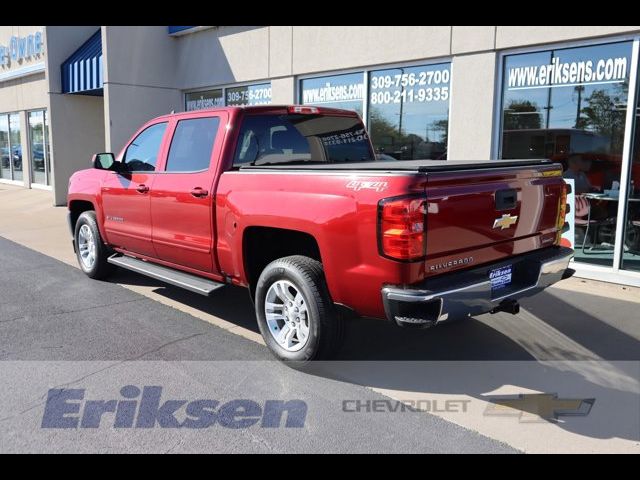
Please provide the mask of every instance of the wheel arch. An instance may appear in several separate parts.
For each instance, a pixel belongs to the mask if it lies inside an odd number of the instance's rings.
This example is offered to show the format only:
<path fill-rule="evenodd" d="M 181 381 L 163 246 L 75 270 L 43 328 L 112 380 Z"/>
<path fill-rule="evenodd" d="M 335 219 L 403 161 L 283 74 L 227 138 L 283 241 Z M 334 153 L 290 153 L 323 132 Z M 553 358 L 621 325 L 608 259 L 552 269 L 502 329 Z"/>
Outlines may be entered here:
<path fill-rule="evenodd" d="M 87 211 L 96 211 L 95 205 L 91 201 L 80 199 L 75 199 L 68 202 L 68 206 L 70 218 L 70 225 L 73 230 L 81 214 Z"/>
<path fill-rule="evenodd" d="M 250 293 L 253 299 L 256 285 L 261 273 L 267 265 L 276 259 L 294 255 L 300 255 L 308 257 L 322 263 L 322 257 L 317 239 L 311 234 L 307 232 L 285 228 L 258 226 L 249 226 L 243 230 L 242 249 L 244 276 L 249 287 Z"/>
<path fill-rule="evenodd" d="M 74 229 L 78 219 L 82 213 L 93 210 L 96 214 L 96 219 L 99 231 L 103 241 L 108 245 L 108 239 L 104 225 L 104 219 L 100 197 L 96 197 L 91 195 L 75 194 L 69 195 L 68 200 L 69 223 L 71 229 Z"/>

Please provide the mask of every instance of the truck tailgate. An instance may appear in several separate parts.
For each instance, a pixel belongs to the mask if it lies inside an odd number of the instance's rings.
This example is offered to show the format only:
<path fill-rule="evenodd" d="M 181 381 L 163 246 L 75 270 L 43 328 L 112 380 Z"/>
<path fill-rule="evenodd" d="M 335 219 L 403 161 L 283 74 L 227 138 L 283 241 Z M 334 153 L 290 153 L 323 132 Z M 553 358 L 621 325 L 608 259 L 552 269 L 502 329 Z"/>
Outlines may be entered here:
<path fill-rule="evenodd" d="M 556 240 L 558 208 L 564 185 L 560 164 L 548 164 L 506 167 L 502 166 L 479 168 L 468 170 L 429 172 L 427 176 L 427 257 L 426 276 L 480 264 L 498 261 L 513 255 L 552 245 Z"/>

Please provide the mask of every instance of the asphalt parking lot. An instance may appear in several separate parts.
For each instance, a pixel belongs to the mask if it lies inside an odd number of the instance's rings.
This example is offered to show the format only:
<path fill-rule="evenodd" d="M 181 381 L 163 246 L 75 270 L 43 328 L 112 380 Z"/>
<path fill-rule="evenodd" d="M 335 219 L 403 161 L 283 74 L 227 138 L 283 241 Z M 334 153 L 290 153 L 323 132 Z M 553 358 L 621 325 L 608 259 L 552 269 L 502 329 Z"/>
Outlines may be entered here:
<path fill-rule="evenodd" d="M 3 405 L 0 416 L 0 449 L 4 452 L 20 450 L 58 452 L 87 451 L 141 451 L 171 451 L 280 452 L 324 451 L 329 452 L 515 452 L 510 447 L 431 415 L 419 412 L 363 418 L 341 414 L 340 399 L 381 400 L 386 398 L 364 387 L 300 372 L 274 361 L 265 347 L 108 282 L 91 282 L 78 270 L 0 237 L 0 263 L 3 267 L 0 283 L 0 359 L 6 367 L 2 369 L 3 385 L 14 385 L 0 395 Z M 301 431 L 256 429 L 241 432 L 222 429 L 177 434 L 173 431 L 156 430 L 139 442 L 128 441 L 108 427 L 101 438 L 95 431 L 38 429 L 44 410 L 42 396 L 46 389 L 28 394 L 35 385 L 24 381 L 32 368 L 43 372 L 55 365 L 67 365 L 63 370 L 40 382 L 50 388 L 60 385 L 90 389 L 113 382 L 115 394 L 125 383 L 148 382 L 170 388 L 180 384 L 180 377 L 191 375 L 195 368 L 193 361 L 208 373 L 196 383 L 212 395 L 234 398 L 274 399 L 303 398 L 309 406 L 306 425 Z"/>

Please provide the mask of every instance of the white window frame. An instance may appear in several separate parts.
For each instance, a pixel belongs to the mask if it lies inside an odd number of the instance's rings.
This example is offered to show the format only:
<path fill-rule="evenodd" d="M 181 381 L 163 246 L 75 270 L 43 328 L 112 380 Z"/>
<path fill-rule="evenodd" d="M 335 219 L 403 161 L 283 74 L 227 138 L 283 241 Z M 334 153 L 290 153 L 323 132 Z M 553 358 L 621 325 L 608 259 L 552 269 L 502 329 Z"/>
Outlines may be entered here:
<path fill-rule="evenodd" d="M 22 172 L 23 180 L 15 180 L 15 172 L 13 167 L 12 154 L 11 132 L 10 115 L 18 115 L 20 121 L 20 111 L 11 111 L 9 112 L 4 112 L 0 113 L 0 116 L 7 116 L 8 132 L 9 136 L 8 137 L 9 153 L 10 157 L 9 164 L 10 179 L 0 178 L 0 182 L 7 184 L 23 186 L 25 183 L 25 174 L 24 157 L 24 153 L 23 151 L 22 166 Z M 22 147 L 22 128 L 20 128 L 20 136 L 21 140 L 20 144 Z"/>
<path fill-rule="evenodd" d="M 52 177 L 53 179 L 53 165 L 51 161 L 51 157 L 50 152 L 47 152 L 46 145 L 48 141 L 51 150 L 50 138 L 45 138 L 49 136 L 50 124 L 45 135 L 45 117 L 48 116 L 48 109 L 45 107 L 27 110 L 25 110 L 27 143 L 29 156 L 29 184 L 31 188 L 47 190 L 52 190 L 53 186 Z M 31 113 L 43 111 L 43 158 L 45 169 L 45 184 L 34 182 L 34 171 L 32 161 L 32 145 L 31 130 L 29 120 L 29 116 Z M 24 161 L 24 153 L 23 155 L 23 163 Z M 47 164 L 49 168 L 47 170 Z"/>

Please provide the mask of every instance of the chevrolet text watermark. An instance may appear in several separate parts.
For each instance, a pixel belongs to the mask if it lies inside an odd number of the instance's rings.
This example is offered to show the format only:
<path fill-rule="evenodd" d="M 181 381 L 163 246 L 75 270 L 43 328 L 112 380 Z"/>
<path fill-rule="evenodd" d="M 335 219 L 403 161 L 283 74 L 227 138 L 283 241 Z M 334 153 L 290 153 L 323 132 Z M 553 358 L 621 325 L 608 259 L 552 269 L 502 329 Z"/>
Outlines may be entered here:
<path fill-rule="evenodd" d="M 472 401 L 465 399 L 445 399 L 393 400 L 380 399 L 378 400 L 365 400 L 350 399 L 342 401 L 342 411 L 346 413 L 397 413 L 421 411 L 435 413 L 466 413 L 468 409 L 468 404 Z"/>
<path fill-rule="evenodd" d="M 255 426 L 263 428 L 304 428 L 307 412 L 307 403 L 301 400 L 267 400 L 262 403 L 247 399 L 235 399 L 224 403 L 213 399 L 202 399 L 192 400 L 163 398 L 162 386 L 145 386 L 141 388 L 133 385 L 126 385 L 119 390 L 120 397 L 113 399 L 89 399 L 85 389 L 49 389 L 41 426 L 48 429 L 76 429 L 80 428 L 95 429 L 104 426 L 120 429 L 180 428 L 189 429 L 200 429 L 209 428 L 215 425 L 231 429 L 243 429 Z"/>

